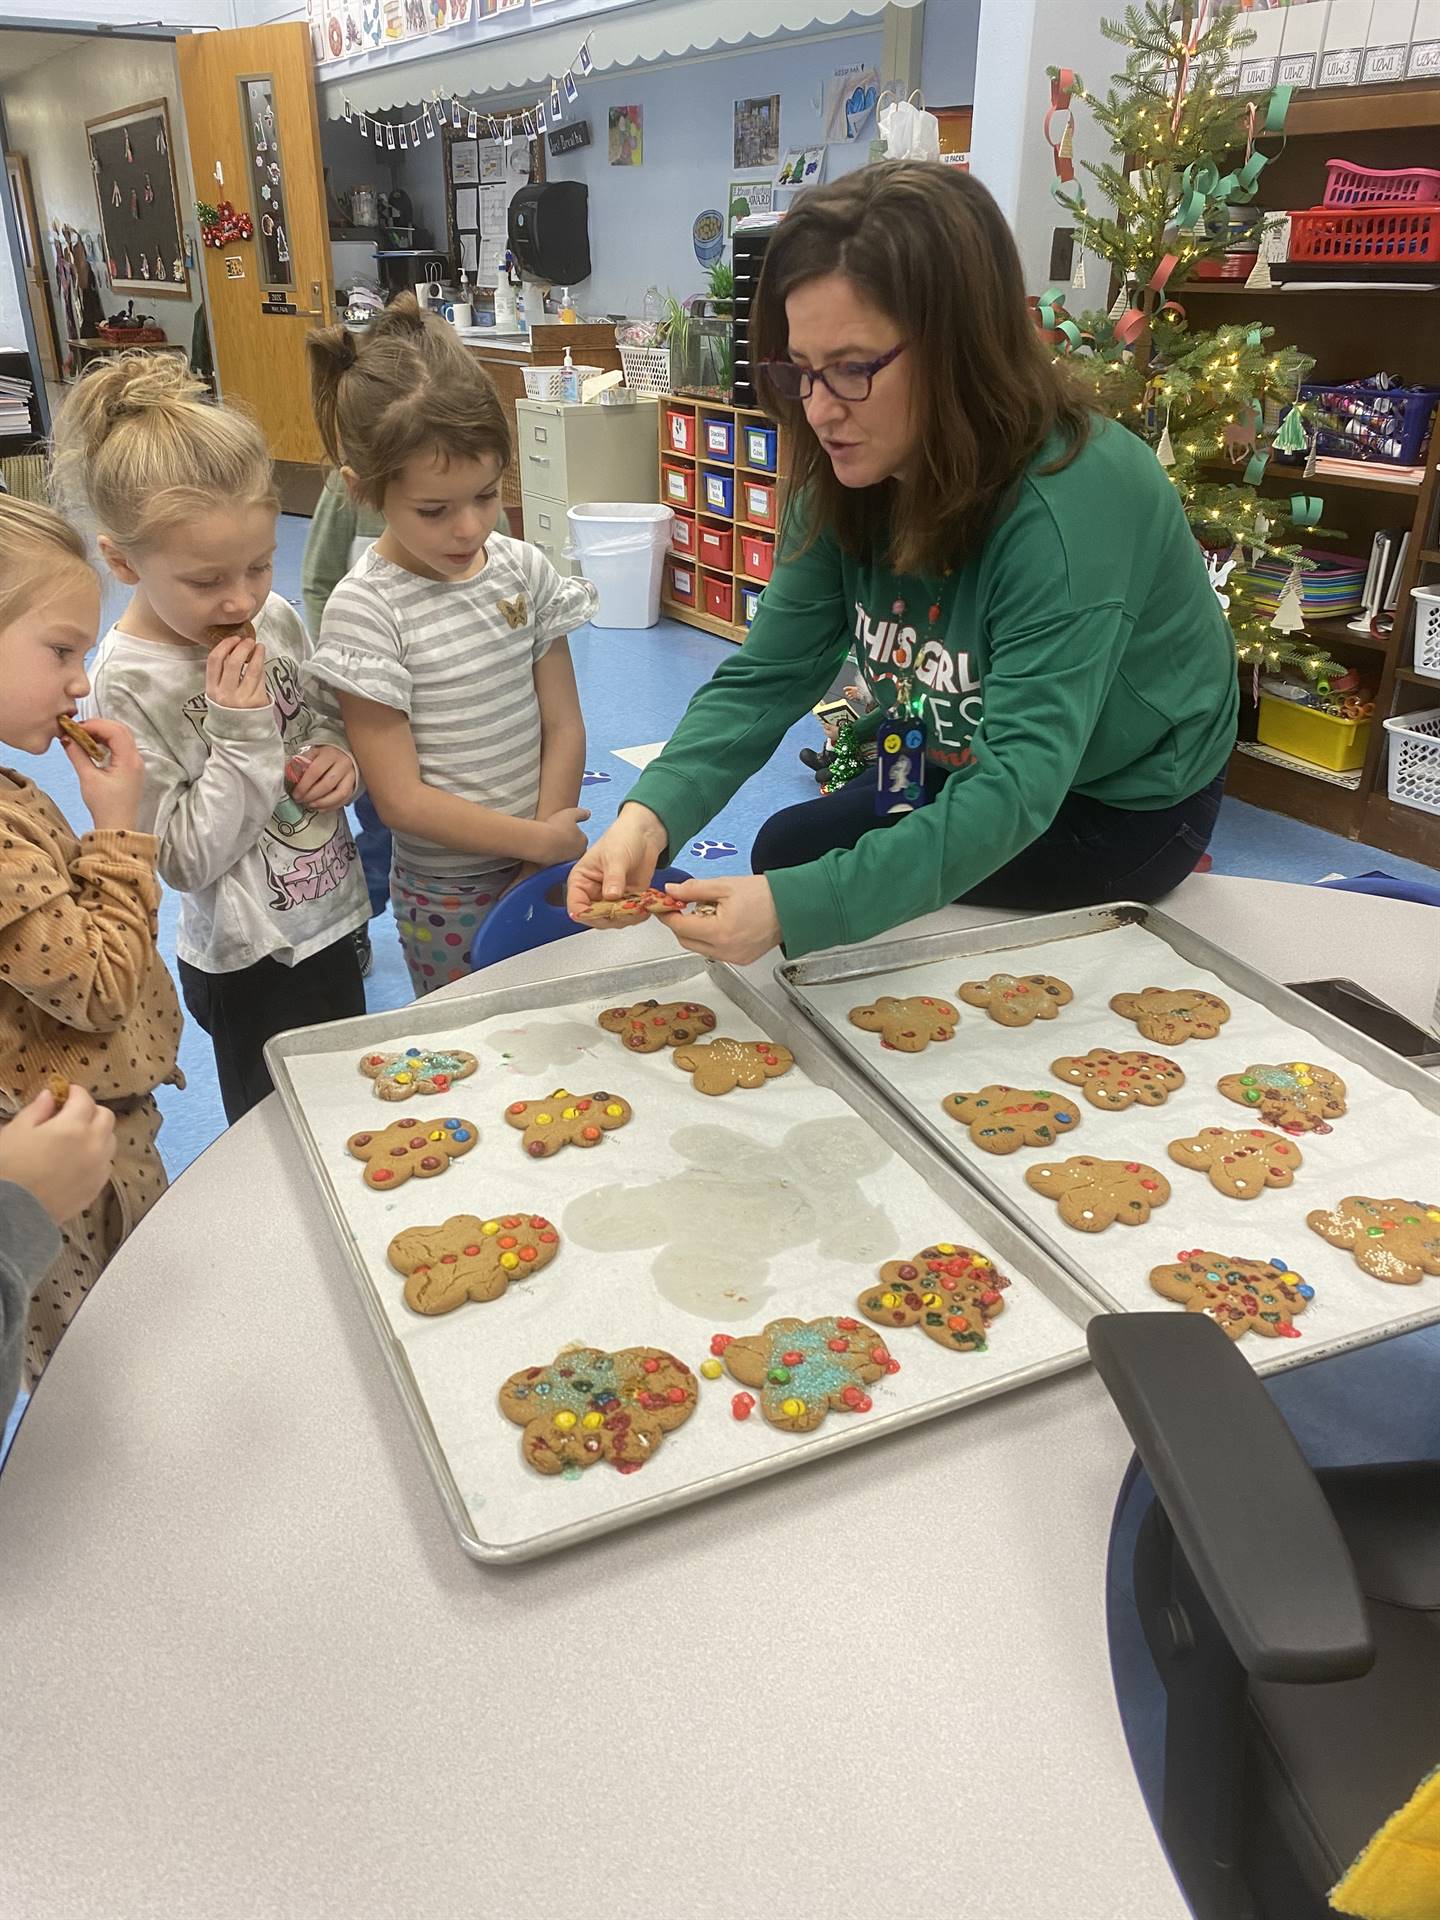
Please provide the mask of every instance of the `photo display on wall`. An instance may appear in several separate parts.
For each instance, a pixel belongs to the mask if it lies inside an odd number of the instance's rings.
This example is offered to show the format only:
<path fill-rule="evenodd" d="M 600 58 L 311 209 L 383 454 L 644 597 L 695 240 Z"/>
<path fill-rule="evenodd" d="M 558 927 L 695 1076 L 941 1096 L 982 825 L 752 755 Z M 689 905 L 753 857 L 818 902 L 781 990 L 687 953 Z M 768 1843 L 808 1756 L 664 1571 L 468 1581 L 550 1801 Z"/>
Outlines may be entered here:
<path fill-rule="evenodd" d="M 158 99 L 86 123 L 86 135 L 95 182 L 102 240 L 111 287 L 116 294 L 188 298 L 190 291 L 167 104 Z"/>
<path fill-rule="evenodd" d="M 501 263 L 508 246 L 508 209 L 515 190 L 529 181 L 544 179 L 544 140 L 516 137 L 507 145 L 503 140 L 471 139 L 445 128 L 446 199 L 451 259 L 457 272 L 463 270 L 472 286 L 495 288 Z"/>

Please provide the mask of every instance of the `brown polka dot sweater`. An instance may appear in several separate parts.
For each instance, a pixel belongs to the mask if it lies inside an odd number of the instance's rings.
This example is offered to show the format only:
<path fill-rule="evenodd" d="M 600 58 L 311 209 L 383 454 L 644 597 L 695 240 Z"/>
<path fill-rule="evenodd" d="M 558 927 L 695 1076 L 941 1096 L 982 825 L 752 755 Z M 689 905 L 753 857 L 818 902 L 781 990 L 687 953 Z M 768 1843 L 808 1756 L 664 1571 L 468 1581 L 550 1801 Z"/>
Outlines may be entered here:
<path fill-rule="evenodd" d="M 184 1084 L 175 1065 L 181 1018 L 173 984 L 156 951 L 156 917 L 161 888 L 155 874 L 158 844 L 151 835 L 127 831 L 91 831 L 77 838 L 53 803 L 30 781 L 0 769 L 0 1117 L 10 1116 L 57 1073 L 105 1102 L 149 1095 L 159 1084 Z"/>

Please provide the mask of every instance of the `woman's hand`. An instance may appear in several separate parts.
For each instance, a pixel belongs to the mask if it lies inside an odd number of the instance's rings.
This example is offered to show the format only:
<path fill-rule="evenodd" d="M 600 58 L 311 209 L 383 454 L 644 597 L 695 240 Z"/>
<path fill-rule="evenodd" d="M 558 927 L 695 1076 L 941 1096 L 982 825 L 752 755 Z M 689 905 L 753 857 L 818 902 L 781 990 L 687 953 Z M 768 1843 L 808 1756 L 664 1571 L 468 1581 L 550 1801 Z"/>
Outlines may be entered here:
<path fill-rule="evenodd" d="M 761 875 L 737 879 L 695 880 L 668 886 L 666 892 L 680 901 L 711 903 L 718 909 L 714 914 L 677 914 L 666 916 L 663 922 L 684 947 L 710 958 L 741 966 L 757 960 L 780 945 L 782 933 L 768 880 Z"/>
<path fill-rule="evenodd" d="M 667 845 L 668 833 L 658 816 L 640 803 L 624 803 L 614 824 L 578 858 L 569 878 L 566 906 L 572 918 L 587 911 L 600 899 L 617 900 L 628 889 L 648 886 Z"/>
<path fill-rule="evenodd" d="M 322 744 L 306 748 L 291 757 L 285 770 L 291 796 L 296 803 L 314 812 L 339 810 L 352 800 L 359 785 L 355 764 L 349 753 L 334 745 Z"/>
<path fill-rule="evenodd" d="M 146 774 L 131 728 L 120 722 L 99 717 L 85 721 L 85 728 L 110 754 L 105 767 L 99 767 L 77 746 L 65 740 L 64 751 L 76 773 L 80 791 L 97 830 L 134 830 Z"/>

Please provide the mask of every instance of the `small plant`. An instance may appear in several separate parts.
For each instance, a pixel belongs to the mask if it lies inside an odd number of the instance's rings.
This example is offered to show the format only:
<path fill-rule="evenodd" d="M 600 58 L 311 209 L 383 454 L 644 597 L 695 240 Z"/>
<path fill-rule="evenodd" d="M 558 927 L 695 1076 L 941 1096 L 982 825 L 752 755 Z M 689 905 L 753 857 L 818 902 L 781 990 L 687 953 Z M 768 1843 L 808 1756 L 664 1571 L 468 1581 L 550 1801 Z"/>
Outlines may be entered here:
<path fill-rule="evenodd" d="M 721 258 L 712 264 L 708 272 L 708 283 L 710 299 L 717 314 L 730 315 L 733 311 L 735 280 L 733 265 Z"/>

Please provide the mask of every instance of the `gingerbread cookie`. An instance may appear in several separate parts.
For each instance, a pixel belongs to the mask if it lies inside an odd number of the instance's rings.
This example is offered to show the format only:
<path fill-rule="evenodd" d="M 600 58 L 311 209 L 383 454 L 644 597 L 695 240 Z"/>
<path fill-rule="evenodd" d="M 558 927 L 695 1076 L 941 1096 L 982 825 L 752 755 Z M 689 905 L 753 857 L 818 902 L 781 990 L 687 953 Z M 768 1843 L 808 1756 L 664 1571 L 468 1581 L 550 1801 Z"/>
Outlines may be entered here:
<path fill-rule="evenodd" d="M 1228 1005 L 1216 996 L 1197 989 L 1167 990 L 1148 986 L 1138 993 L 1118 994 L 1109 1001 L 1112 1010 L 1136 1023 L 1142 1036 L 1162 1045 L 1177 1046 L 1188 1039 L 1207 1039 L 1216 1037 L 1221 1027 L 1231 1017 Z"/>
<path fill-rule="evenodd" d="M 956 1093 L 946 1096 L 941 1105 L 954 1120 L 969 1127 L 972 1144 L 989 1153 L 1010 1154 L 1023 1146 L 1051 1148 L 1059 1138 L 1081 1124 L 1074 1103 L 1052 1093 L 993 1084 L 972 1093 Z"/>
<path fill-rule="evenodd" d="M 406 1278 L 405 1303 L 416 1313 L 432 1316 L 450 1313 L 467 1299 L 484 1303 L 503 1296 L 511 1280 L 525 1278 L 549 1265 L 558 1250 L 559 1236 L 552 1224 L 541 1216 L 517 1214 L 482 1220 L 472 1215 L 455 1215 L 436 1226 L 415 1226 L 393 1237 L 386 1252 L 390 1265 Z"/>
<path fill-rule="evenodd" d="M 1385 1199 L 1349 1195 L 1333 1209 L 1312 1211 L 1307 1217 L 1307 1226 L 1334 1245 L 1352 1250 L 1357 1265 L 1373 1277 L 1396 1284 L 1417 1285 L 1423 1274 L 1440 1275 L 1440 1206 L 1395 1198 Z"/>
<path fill-rule="evenodd" d="M 1299 1062 L 1276 1065 L 1250 1065 L 1242 1073 L 1223 1076 L 1218 1083 L 1219 1091 L 1229 1100 L 1255 1108 L 1260 1119 L 1289 1133 L 1330 1133 L 1330 1121 L 1346 1112 L 1345 1084 L 1332 1070 Z"/>
<path fill-rule="evenodd" d="M 1141 1163 L 1077 1156 L 1060 1163 L 1031 1166 L 1024 1177 L 1033 1190 L 1057 1201 L 1062 1219 L 1078 1230 L 1099 1233 L 1115 1222 L 1129 1226 L 1143 1225 L 1149 1219 L 1151 1211 L 1170 1199 L 1170 1184 L 1158 1170 Z"/>
<path fill-rule="evenodd" d="M 462 1050 L 433 1050 L 410 1047 L 399 1053 L 372 1053 L 362 1057 L 358 1070 L 373 1081 L 375 1096 L 388 1101 L 403 1101 L 414 1095 L 429 1095 L 448 1091 L 453 1083 L 474 1074 L 478 1066 L 477 1056 Z"/>
<path fill-rule="evenodd" d="M 73 719 L 69 714 L 63 712 L 57 715 L 57 725 L 62 736 L 77 746 L 95 766 L 104 765 L 110 751 L 85 727 Z"/>
<path fill-rule="evenodd" d="M 850 1023 L 867 1032 L 878 1033 L 884 1048 L 911 1053 L 922 1051 L 932 1042 L 950 1041 L 960 1017 L 957 1009 L 947 1001 L 929 996 L 902 998 L 883 996 L 874 1002 L 855 1007 L 847 1014 Z"/>
<path fill-rule="evenodd" d="M 760 1334 L 736 1338 L 718 1335 L 711 1346 L 732 1376 L 744 1386 L 759 1389 L 762 1414 L 769 1423 L 787 1432 L 808 1432 L 819 1426 L 830 1410 L 869 1412 L 872 1402 L 862 1387 L 899 1368 L 877 1333 L 856 1319 L 824 1317 L 807 1323 L 789 1317 L 769 1323 Z"/>
<path fill-rule="evenodd" d="M 366 1185 L 376 1189 L 400 1186 L 412 1177 L 433 1177 L 444 1172 L 452 1160 L 471 1151 L 478 1135 L 471 1121 L 454 1118 L 434 1120 L 400 1117 L 379 1131 L 356 1133 L 346 1142 L 348 1154 L 367 1163 L 363 1177 Z"/>
<path fill-rule="evenodd" d="M 964 982 L 957 991 L 966 1004 L 987 1010 L 991 1019 L 1008 1027 L 1028 1026 L 1038 1019 L 1053 1020 L 1061 1007 L 1073 1001 L 1073 991 L 1068 985 L 1054 976 L 1043 974 L 1020 976 L 1002 972 L 990 975 L 986 980 Z"/>
<path fill-rule="evenodd" d="M 44 1086 L 51 1094 L 58 1108 L 63 1107 L 67 1101 L 71 1083 L 63 1076 L 52 1071 L 45 1079 Z"/>
<path fill-rule="evenodd" d="M 794 1056 L 786 1047 L 767 1040 L 739 1041 L 721 1036 L 707 1043 L 679 1047 L 672 1056 L 675 1066 L 692 1075 L 692 1085 L 700 1092 L 714 1096 L 722 1095 L 739 1087 L 754 1089 L 789 1071 L 794 1063 Z"/>
<path fill-rule="evenodd" d="M 636 1471 L 656 1452 L 664 1436 L 689 1420 L 698 1400 L 698 1383 L 688 1367 L 664 1350 L 636 1346 L 611 1352 L 582 1348 L 563 1352 L 548 1366 L 526 1368 L 511 1375 L 498 1391 L 503 1415 L 524 1430 L 521 1445 L 524 1459 L 541 1474 L 572 1477 L 604 1458 L 624 1474 Z"/>
<path fill-rule="evenodd" d="M 682 911 L 684 903 L 673 898 L 660 889 L 648 887 L 627 890 L 616 900 L 597 899 L 589 907 L 570 916 L 581 924 L 594 928 L 608 928 L 637 925 L 650 915 L 667 915 Z"/>
<path fill-rule="evenodd" d="M 1199 1249 L 1180 1252 L 1176 1264 L 1155 1267 L 1150 1274 L 1150 1285 L 1160 1296 L 1212 1318 L 1233 1341 L 1250 1332 L 1266 1337 L 1297 1338 L 1300 1330 L 1292 1323 L 1314 1297 L 1314 1289 L 1281 1260 L 1266 1261 L 1230 1256 Z"/>
<path fill-rule="evenodd" d="M 633 1114 L 629 1103 L 612 1093 L 597 1091 L 579 1097 L 562 1088 L 554 1091 L 547 1099 L 513 1102 L 504 1113 L 508 1125 L 522 1131 L 524 1151 L 532 1157 L 550 1157 L 569 1143 L 585 1149 L 599 1145 L 605 1134 L 628 1123 Z"/>
<path fill-rule="evenodd" d="M 1303 1159 L 1297 1147 L 1276 1134 L 1260 1129 L 1230 1129 L 1209 1127 L 1195 1135 L 1172 1142 L 1167 1151 L 1178 1164 L 1209 1172 L 1211 1184 L 1222 1194 L 1244 1200 L 1256 1199 L 1266 1188 L 1288 1188 Z"/>
<path fill-rule="evenodd" d="M 955 1351 L 985 1352 L 987 1327 L 1003 1310 L 1002 1290 L 1011 1285 L 987 1257 L 968 1247 L 941 1243 L 925 1248 L 913 1260 L 888 1262 L 880 1269 L 880 1284 L 859 1296 L 858 1309 L 868 1318 L 889 1327 L 920 1326 L 930 1339 Z"/>
<path fill-rule="evenodd" d="M 1163 1105 L 1171 1093 L 1183 1085 L 1186 1077 L 1177 1064 L 1159 1055 L 1141 1051 L 1117 1052 L 1099 1047 L 1082 1056 L 1064 1056 L 1050 1063 L 1052 1073 L 1078 1087 L 1090 1103 L 1108 1111 L 1121 1111 L 1136 1103 L 1152 1107 Z"/>
<path fill-rule="evenodd" d="M 712 1010 L 698 1003 L 659 1003 L 652 998 L 627 1007 L 608 1010 L 599 1016 L 599 1024 L 605 1031 L 618 1035 L 629 1051 L 647 1054 L 695 1040 L 703 1033 L 713 1031 L 717 1020 Z"/>

